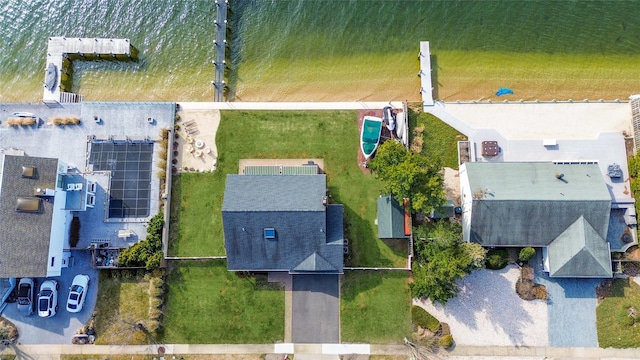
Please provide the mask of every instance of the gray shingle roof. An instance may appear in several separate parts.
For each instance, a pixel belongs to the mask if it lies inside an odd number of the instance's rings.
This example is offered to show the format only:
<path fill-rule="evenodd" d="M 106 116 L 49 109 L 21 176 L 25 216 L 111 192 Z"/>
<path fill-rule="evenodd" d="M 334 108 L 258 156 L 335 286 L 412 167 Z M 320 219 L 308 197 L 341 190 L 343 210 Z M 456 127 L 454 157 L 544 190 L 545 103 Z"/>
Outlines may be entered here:
<path fill-rule="evenodd" d="M 550 277 L 611 277 L 610 249 L 606 241 L 611 207 L 611 197 L 598 165 L 589 164 L 515 163 L 465 163 L 465 168 L 472 197 L 471 213 L 462 216 L 471 216 L 469 239 L 484 246 L 522 246 L 547 247 L 548 252 Z"/>
<path fill-rule="evenodd" d="M 283 176 L 279 175 L 272 176 L 228 175 L 222 209 L 222 214 L 228 270 L 308 272 L 343 273 L 343 251 L 342 247 L 343 231 L 342 223 L 343 209 L 341 205 L 323 205 L 323 198 L 326 193 L 326 175 Z M 275 228 L 276 240 L 271 240 L 264 238 L 264 228 Z"/>
<path fill-rule="evenodd" d="M 227 175 L 225 194 L 221 211 L 322 211 L 326 210 L 321 200 L 326 194 L 326 175 L 296 176 L 261 176 L 258 180 L 255 176 L 241 175 Z"/>
<path fill-rule="evenodd" d="M 27 213 L 15 211 L 17 197 L 33 197 L 35 188 L 55 188 L 58 160 L 49 158 L 5 155 L 2 168 L 2 182 L 0 192 L 0 277 L 43 277 L 47 275 L 47 266 L 53 211 L 53 202 L 43 201 L 41 213 Z M 34 166 L 37 170 L 37 178 L 22 178 L 23 166 Z"/>
<path fill-rule="evenodd" d="M 546 246 L 582 216 L 602 238 L 606 240 L 611 202 L 611 198 L 597 165 L 557 165 L 549 163 L 466 163 L 465 165 L 474 199 L 471 211 L 470 240 L 486 246 Z M 556 174 L 565 174 L 562 180 L 556 178 Z"/>
<path fill-rule="evenodd" d="M 608 244 L 582 216 L 575 223 L 570 226 L 557 238 L 548 246 L 549 268 L 549 275 L 553 277 L 612 277 L 611 259 L 610 250 Z"/>
<path fill-rule="evenodd" d="M 382 239 L 395 238 L 405 238 L 404 229 L 404 210 L 397 200 L 389 195 L 384 196 L 380 196 L 377 200 L 378 237 Z"/>

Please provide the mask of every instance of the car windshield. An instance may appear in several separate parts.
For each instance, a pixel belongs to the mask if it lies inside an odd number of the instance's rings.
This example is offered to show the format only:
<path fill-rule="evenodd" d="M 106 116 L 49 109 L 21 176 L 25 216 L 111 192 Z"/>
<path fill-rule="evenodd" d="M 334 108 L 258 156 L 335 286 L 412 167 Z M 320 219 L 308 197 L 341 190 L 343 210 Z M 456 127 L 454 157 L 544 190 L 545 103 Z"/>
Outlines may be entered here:
<path fill-rule="evenodd" d="M 19 297 L 28 297 L 29 289 L 30 291 L 30 286 L 26 284 L 22 284 L 19 288 Z"/>
<path fill-rule="evenodd" d="M 73 292 L 80 293 L 83 291 L 83 287 L 79 285 L 73 285 L 71 288 L 72 293 Z"/>
<path fill-rule="evenodd" d="M 76 309 L 77 305 L 73 303 L 69 303 L 68 306 L 68 308 L 72 309 Z"/>
<path fill-rule="evenodd" d="M 47 311 L 49 307 L 49 298 L 47 297 L 41 297 L 39 301 L 39 307 L 40 311 Z"/>

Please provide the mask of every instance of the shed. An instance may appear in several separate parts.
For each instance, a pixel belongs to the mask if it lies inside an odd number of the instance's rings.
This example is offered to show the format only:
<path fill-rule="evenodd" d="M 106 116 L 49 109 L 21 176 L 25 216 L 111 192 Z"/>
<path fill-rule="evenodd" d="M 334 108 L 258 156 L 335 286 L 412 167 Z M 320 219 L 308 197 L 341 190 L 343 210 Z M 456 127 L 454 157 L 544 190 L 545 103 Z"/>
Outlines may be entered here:
<path fill-rule="evenodd" d="M 378 237 L 382 239 L 399 238 L 405 238 L 405 218 L 404 209 L 397 200 L 390 195 L 383 196 L 380 196 L 377 201 L 377 215 Z"/>

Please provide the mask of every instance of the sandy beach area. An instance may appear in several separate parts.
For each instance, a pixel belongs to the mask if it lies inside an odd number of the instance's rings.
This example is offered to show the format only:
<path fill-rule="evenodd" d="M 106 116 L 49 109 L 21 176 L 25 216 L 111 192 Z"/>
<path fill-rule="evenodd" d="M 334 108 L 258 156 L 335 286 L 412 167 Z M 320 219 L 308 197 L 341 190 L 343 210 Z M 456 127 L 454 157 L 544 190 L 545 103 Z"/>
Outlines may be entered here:
<path fill-rule="evenodd" d="M 217 131 L 220 121 L 220 110 L 202 109 L 193 106 L 189 107 L 181 106 L 177 114 L 181 120 L 175 122 L 178 128 L 175 141 L 173 145 L 174 157 L 174 166 L 181 172 L 189 171 L 206 172 L 214 170 L 217 165 L 218 152 L 215 141 Z"/>
<path fill-rule="evenodd" d="M 548 346 L 548 314 L 546 302 L 541 300 L 527 301 L 521 299 L 515 292 L 515 284 L 519 274 L 519 269 L 514 265 L 501 270 L 477 270 L 460 281 L 460 293 L 456 298 L 449 300 L 446 306 L 432 303 L 430 300 L 414 299 L 414 304 L 422 307 L 442 322 L 448 323 L 455 341 L 459 345 L 482 346 Z"/>

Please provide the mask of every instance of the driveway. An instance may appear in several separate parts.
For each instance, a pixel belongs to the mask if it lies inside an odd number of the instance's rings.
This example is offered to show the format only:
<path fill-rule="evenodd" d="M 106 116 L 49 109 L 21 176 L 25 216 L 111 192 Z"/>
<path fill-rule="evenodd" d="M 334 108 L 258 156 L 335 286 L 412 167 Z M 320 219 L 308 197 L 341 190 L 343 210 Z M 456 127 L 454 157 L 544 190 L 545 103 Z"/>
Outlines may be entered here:
<path fill-rule="evenodd" d="M 339 317 L 339 275 L 293 275 L 292 312 L 292 342 L 297 343 L 339 343 L 340 322 Z"/>
<path fill-rule="evenodd" d="M 74 259 L 73 267 L 62 269 L 62 276 L 51 278 L 58 281 L 60 288 L 58 294 L 59 311 L 53 318 L 39 318 L 36 311 L 30 316 L 24 316 L 18 313 L 16 303 L 9 303 L 2 315 L 14 323 L 18 327 L 20 344 L 39 344 L 43 343 L 54 344 L 70 344 L 72 336 L 87 322 L 95 307 L 97 296 L 98 271 L 91 267 L 91 260 L 89 250 L 74 250 L 71 255 Z M 91 277 L 88 295 L 83 309 L 80 313 L 72 314 L 66 311 L 66 303 L 73 277 L 78 274 L 86 274 Z M 45 278 L 36 278 L 36 283 L 37 290 Z"/>
<path fill-rule="evenodd" d="M 562 278 L 550 278 L 545 274 L 538 273 L 535 280 L 536 282 L 546 286 L 548 297 L 548 323 L 549 347 L 598 347 L 596 323 L 596 293 L 595 289 L 601 280 L 597 279 Z"/>

